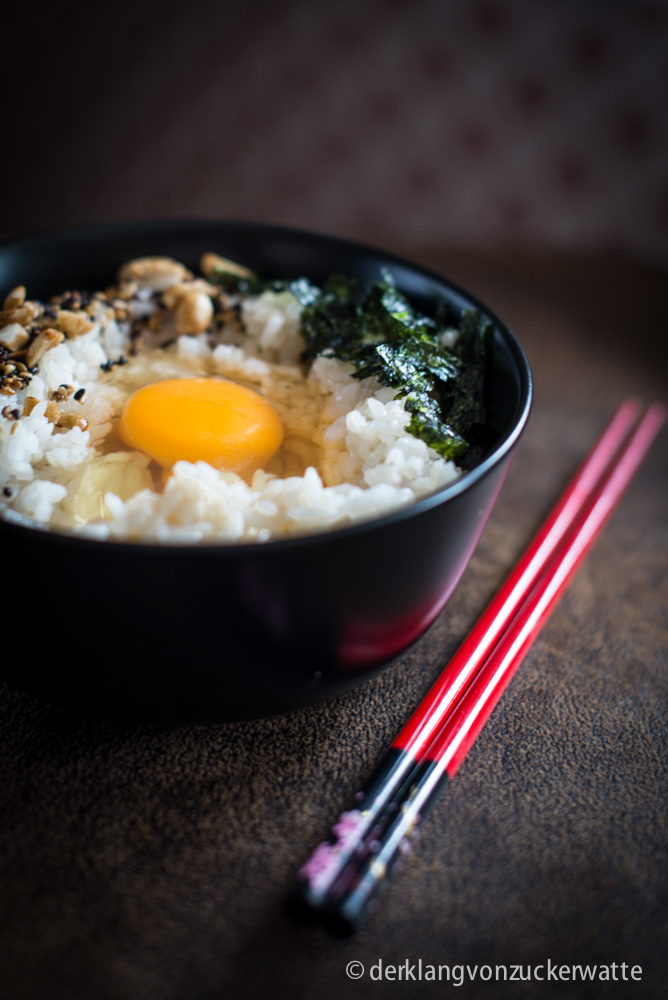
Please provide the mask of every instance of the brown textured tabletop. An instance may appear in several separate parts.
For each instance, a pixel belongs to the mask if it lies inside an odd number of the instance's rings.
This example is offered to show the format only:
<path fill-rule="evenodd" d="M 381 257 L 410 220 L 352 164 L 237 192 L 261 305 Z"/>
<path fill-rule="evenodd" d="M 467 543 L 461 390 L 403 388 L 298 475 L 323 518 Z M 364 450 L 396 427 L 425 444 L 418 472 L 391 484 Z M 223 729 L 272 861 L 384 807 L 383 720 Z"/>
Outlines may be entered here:
<path fill-rule="evenodd" d="M 661 438 L 530 653 L 460 772 L 429 819 L 417 847 L 383 896 L 381 910 L 353 939 L 333 940 L 322 930 L 293 925 L 281 905 L 295 871 L 366 774 L 500 582 L 610 414 L 626 394 L 666 400 L 666 274 L 618 260 L 485 258 L 454 254 L 425 260 L 487 301 L 513 328 L 526 349 L 535 374 L 535 405 L 529 425 L 481 542 L 452 600 L 430 632 L 406 655 L 377 678 L 341 699 L 284 717 L 242 724 L 165 731 L 81 718 L 0 685 L 2 740 L 0 795 L 0 995 L 3 1000 L 212 1000 L 218 998 L 436 997 L 449 994 L 468 965 L 477 978 L 456 988 L 460 997 L 665 997 L 668 977 L 668 754 L 666 734 L 668 699 L 668 432 Z M 480 981 L 499 965 L 516 977 L 548 963 L 609 966 L 610 981 Z M 378 981 L 379 962 L 412 971 L 408 982 Z M 429 966 L 449 966 L 452 980 L 427 981 Z M 349 961 L 362 962 L 365 974 L 354 982 L 345 972 Z M 640 982 L 628 979 L 632 965 L 642 967 Z"/>

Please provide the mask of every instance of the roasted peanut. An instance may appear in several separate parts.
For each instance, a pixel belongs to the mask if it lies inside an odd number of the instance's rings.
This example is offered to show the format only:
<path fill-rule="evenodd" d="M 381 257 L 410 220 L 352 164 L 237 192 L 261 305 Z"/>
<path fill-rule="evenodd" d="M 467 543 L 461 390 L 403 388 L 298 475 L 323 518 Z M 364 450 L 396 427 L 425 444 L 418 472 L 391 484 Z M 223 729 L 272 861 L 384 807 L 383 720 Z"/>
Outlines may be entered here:
<path fill-rule="evenodd" d="M 219 289 L 200 278 L 195 280 L 177 284 L 164 293 L 162 297 L 163 304 L 169 309 L 174 309 L 177 305 L 180 299 L 187 295 L 197 292 L 203 293 L 209 296 L 215 295 Z"/>
<path fill-rule="evenodd" d="M 12 310 L 23 305 L 26 297 L 26 290 L 25 286 L 19 285 L 14 288 L 7 296 L 4 301 L 3 308 L 5 310 Z"/>
<path fill-rule="evenodd" d="M 191 272 L 177 261 L 166 257 L 143 257 L 128 262 L 122 266 L 118 274 L 119 286 L 126 282 L 135 282 L 139 287 L 148 288 L 157 292 L 163 292 L 175 285 L 192 277 Z"/>
<path fill-rule="evenodd" d="M 203 332 L 207 329 L 213 318 L 213 306 L 210 297 L 202 292 L 192 292 L 181 297 L 175 311 L 175 325 L 177 334 L 195 334 Z"/>
<path fill-rule="evenodd" d="M 47 328 L 41 332 L 29 346 L 26 353 L 26 364 L 30 369 L 39 361 L 45 352 L 61 343 L 64 339 L 64 332 L 51 328 Z"/>
<path fill-rule="evenodd" d="M 5 309 L 0 312 L 0 328 L 4 328 L 11 324 L 20 324 L 26 326 L 34 320 L 38 313 L 38 307 L 32 302 L 25 302 L 19 306 L 9 309 Z"/>
<path fill-rule="evenodd" d="M 211 277 L 220 272 L 232 274 L 242 278 L 249 278 L 254 276 L 254 272 L 246 267 L 212 252 L 208 252 L 203 254 L 200 260 L 200 267 L 203 274 L 207 277 Z"/>
<path fill-rule="evenodd" d="M 59 329 L 63 331 L 69 339 L 74 339 L 89 333 L 94 327 L 94 323 L 85 312 L 81 311 L 59 310 L 56 322 Z"/>

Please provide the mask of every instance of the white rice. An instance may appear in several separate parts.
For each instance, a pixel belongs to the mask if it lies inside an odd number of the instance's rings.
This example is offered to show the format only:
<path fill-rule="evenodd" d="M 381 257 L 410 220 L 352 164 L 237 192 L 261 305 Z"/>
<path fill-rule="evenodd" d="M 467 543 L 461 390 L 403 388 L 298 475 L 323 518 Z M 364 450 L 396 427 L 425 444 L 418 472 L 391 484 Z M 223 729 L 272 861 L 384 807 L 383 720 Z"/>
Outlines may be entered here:
<path fill-rule="evenodd" d="M 2 402 L 6 415 L 0 416 L 0 515 L 7 521 L 102 539 L 153 541 L 178 544 L 258 541 L 329 530 L 385 514 L 449 484 L 461 471 L 405 430 L 410 418 L 394 390 L 382 387 L 375 379 L 357 380 L 351 377 L 352 365 L 321 355 L 306 373 L 299 361 L 304 344 L 298 330 L 300 307 L 291 294 L 268 292 L 242 303 L 245 336 L 232 324 L 214 332 L 179 336 L 170 347 L 156 347 L 149 333 L 140 340 L 140 353 L 131 358 L 130 323 L 102 318 L 87 335 L 65 340 L 45 353 L 30 384 Z M 177 461 L 163 488 L 150 479 L 147 458 L 114 442 L 115 429 L 125 400 L 138 386 L 170 376 L 221 375 L 252 387 L 271 402 L 283 422 L 286 438 L 278 454 L 249 481 L 203 462 Z M 58 429 L 46 418 L 47 403 L 62 384 L 86 391 L 84 399 L 59 402 L 61 413 L 82 415 L 88 422 L 87 428 Z M 124 489 L 107 489 L 98 501 L 82 498 L 96 474 L 100 482 L 125 483 Z M 132 302 L 132 316 L 149 315 L 155 307 L 148 294 Z M 27 396 L 40 400 L 30 413 L 15 420 L 8 411 L 23 410 Z M 106 372 L 100 366 L 123 355 L 131 360 Z M 133 481 L 145 485 L 124 496 Z"/>

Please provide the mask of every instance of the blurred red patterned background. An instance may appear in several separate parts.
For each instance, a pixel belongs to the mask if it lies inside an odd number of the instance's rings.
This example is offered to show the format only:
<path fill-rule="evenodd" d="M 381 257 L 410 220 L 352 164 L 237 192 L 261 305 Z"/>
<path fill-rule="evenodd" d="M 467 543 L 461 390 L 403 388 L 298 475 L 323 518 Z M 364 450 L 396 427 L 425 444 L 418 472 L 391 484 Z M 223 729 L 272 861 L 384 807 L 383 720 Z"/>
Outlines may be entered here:
<path fill-rule="evenodd" d="M 542 248 L 610 250 L 664 263 L 668 260 L 668 9 L 662 2 L 565 2 L 561 0 L 343 0 L 325 7 L 312 2 L 179 3 L 138 0 L 132 5 L 18 4 L 8 15 L 3 153 L 0 162 L 5 199 L 1 228 L 5 235 L 48 227 L 121 218 L 200 216 L 277 222 L 362 239 L 407 252 L 448 248 Z"/>

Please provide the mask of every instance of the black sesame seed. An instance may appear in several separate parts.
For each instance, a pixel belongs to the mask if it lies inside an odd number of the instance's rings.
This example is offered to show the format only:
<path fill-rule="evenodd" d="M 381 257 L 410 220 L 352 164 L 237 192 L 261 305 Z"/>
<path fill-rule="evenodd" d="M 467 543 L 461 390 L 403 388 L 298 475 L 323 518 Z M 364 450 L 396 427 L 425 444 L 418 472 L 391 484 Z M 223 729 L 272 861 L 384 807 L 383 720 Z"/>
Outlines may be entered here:
<path fill-rule="evenodd" d="M 3 495 L 7 497 L 11 497 L 13 494 L 12 488 L 8 487 L 4 487 L 3 491 Z"/>
<path fill-rule="evenodd" d="M 103 371 L 110 372 L 113 366 L 116 365 L 122 366 L 128 363 L 127 359 L 121 354 L 117 360 L 110 359 L 99 366 Z"/>
<path fill-rule="evenodd" d="M 78 401 L 81 401 L 84 397 L 86 390 L 85 388 L 80 388 L 79 390 L 74 393 L 74 399 Z"/>

